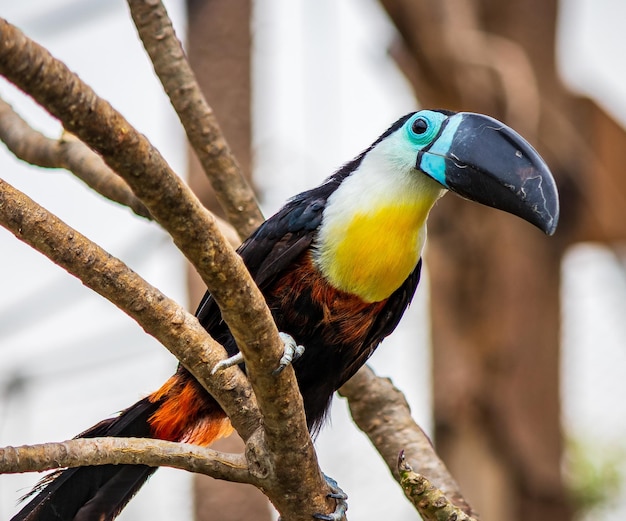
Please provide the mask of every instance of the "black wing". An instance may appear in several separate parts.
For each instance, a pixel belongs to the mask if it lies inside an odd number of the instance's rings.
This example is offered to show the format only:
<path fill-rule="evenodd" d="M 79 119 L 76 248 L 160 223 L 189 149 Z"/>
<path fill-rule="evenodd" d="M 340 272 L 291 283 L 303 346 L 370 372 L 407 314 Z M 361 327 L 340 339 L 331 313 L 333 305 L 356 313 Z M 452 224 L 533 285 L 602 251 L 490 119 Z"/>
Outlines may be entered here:
<path fill-rule="evenodd" d="M 312 190 L 300 194 L 291 199 L 285 206 L 261 225 L 237 250 L 259 288 L 263 291 L 305 251 L 310 247 L 322 219 L 322 214 L 329 196 L 336 188 L 340 181 L 336 175 L 327 180 L 327 182 Z M 208 291 L 199 304 L 196 315 L 203 327 L 211 332 L 212 328 L 221 321 L 219 309 Z"/>

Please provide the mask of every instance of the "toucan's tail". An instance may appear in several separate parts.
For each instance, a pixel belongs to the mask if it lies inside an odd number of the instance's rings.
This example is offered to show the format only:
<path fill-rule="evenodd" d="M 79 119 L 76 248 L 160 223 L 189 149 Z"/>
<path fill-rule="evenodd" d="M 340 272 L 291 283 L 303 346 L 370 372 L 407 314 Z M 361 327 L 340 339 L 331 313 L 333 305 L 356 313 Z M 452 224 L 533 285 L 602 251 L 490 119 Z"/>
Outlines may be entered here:
<path fill-rule="evenodd" d="M 116 437 L 148 437 L 207 445 L 217 438 L 228 434 L 232 429 L 225 415 L 211 396 L 207 394 L 185 370 L 179 370 L 160 390 L 123 411 L 119 416 L 102 421 L 77 437 L 86 438 L 105 436 Z M 157 468 L 140 465 L 103 465 L 73 468 L 53 473 L 40 482 L 33 492 L 34 496 L 11 521 L 112 521 Z"/>
<path fill-rule="evenodd" d="M 156 469 L 151 467 L 136 465 L 105 465 L 73 468 L 54 473 L 45 478 L 33 492 L 38 493 L 11 521 L 61 521 L 112 520 L 116 516 Z M 118 436 L 127 437 L 150 437 L 149 419 L 159 407 L 158 403 L 151 402 L 146 398 L 122 412 L 120 416 L 102 421 L 78 437 Z"/>

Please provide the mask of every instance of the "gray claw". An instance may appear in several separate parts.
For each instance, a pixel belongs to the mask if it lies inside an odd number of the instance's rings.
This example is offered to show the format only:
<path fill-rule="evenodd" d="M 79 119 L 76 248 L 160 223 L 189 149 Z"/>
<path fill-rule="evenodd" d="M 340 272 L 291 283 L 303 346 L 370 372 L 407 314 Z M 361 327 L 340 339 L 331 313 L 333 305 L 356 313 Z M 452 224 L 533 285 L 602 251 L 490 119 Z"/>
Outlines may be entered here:
<path fill-rule="evenodd" d="M 280 374 L 286 367 L 294 362 L 301 357 L 305 350 L 304 346 L 298 345 L 292 336 L 286 333 L 279 332 L 279 335 L 284 345 L 284 353 L 279 362 L 279 366 L 273 371 L 274 375 Z"/>
<path fill-rule="evenodd" d="M 332 478 L 324 474 L 323 476 L 331 491 L 327 496 L 328 497 L 336 500 L 337 504 L 334 512 L 330 514 L 323 514 L 317 513 L 313 515 L 314 518 L 323 521 L 342 521 L 348 508 L 347 501 L 348 497 L 338 485 L 338 483 Z"/>
<path fill-rule="evenodd" d="M 244 362 L 243 356 L 240 351 L 238 353 L 230 357 L 219 362 L 215 365 L 211 371 L 212 375 L 224 370 L 228 368 L 233 366 L 238 365 Z"/>

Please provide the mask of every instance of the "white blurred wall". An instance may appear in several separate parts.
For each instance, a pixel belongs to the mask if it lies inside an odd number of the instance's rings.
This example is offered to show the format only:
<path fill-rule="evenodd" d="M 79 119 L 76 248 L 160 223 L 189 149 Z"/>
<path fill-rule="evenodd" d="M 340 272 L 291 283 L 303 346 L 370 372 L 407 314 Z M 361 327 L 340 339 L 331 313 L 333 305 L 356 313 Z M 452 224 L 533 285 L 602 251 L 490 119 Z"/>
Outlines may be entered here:
<path fill-rule="evenodd" d="M 590 513 L 586 520 L 618 521 L 626 515 L 626 369 L 626 259 L 624 245 L 616 245 L 614 250 L 595 244 L 580 244 L 571 249 L 563 264 L 562 378 L 563 420 L 565 435 L 584 450 L 589 463 L 601 474 L 603 469 L 617 472 L 620 482 L 616 490 L 612 489 L 609 482 L 604 483 L 610 495 L 605 508 Z M 623 29 L 626 18 L 626 3 L 622 0 L 561 0 L 558 54 L 561 73 L 571 89 L 592 98 L 622 125 L 626 127 L 626 34 Z"/>
<path fill-rule="evenodd" d="M 1 227 L 0 232 L 0 445 L 31 443 L 67 439 L 156 389 L 174 369 L 177 363 L 159 343 L 146 336 L 136 323 Z M 145 55 L 123 1 L 99 0 L 0 0 L 0 14 L 60 58 L 152 140 L 177 172 L 186 171 L 184 137 Z M 112 253 L 120 257 L 145 278 L 181 303 L 186 301 L 184 266 L 180 255 L 157 225 L 135 217 L 129 210 L 103 200 L 65 172 L 33 169 L 17 161 L 0 145 L 0 175 Z M 190 519 L 190 478 L 184 473 L 167 469 L 159 472 L 124 512 L 124 520 Z M 60 126 L 33 103 L 3 81 L 0 92 L 32 125 L 52 137 L 59 136 Z M 37 474 L 0 477 L 0 520 L 16 512 L 16 500 L 36 482 Z M 184 33 L 185 25 L 183 0 L 166 1 L 179 30 Z"/>

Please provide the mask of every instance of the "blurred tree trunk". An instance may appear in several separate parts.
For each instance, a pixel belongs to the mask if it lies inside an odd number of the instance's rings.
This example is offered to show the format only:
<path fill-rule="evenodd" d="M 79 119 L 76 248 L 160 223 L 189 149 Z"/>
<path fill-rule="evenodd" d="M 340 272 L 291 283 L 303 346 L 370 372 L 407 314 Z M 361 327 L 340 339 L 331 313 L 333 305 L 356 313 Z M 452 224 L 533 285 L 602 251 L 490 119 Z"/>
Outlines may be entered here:
<path fill-rule="evenodd" d="M 215 112 L 225 135 L 246 176 L 251 176 L 251 36 L 250 32 L 251 0 L 188 0 L 188 41 L 187 50 L 192 67 L 210 105 Z M 196 521 L 234 521 L 249 520 L 262 521 L 271 519 L 269 503 L 263 494 L 252 486 L 221 481 L 198 475 L 194 477 L 194 508 Z M 190 148 L 189 181 L 194 191 L 211 211 L 223 216 L 198 161 Z M 190 309 L 195 309 L 206 288 L 195 272 L 189 270 Z M 243 444 L 238 436 L 234 435 L 213 445 L 215 449 L 230 452 L 242 452 Z"/>
<path fill-rule="evenodd" d="M 561 475 L 563 444 L 560 421 L 559 373 L 560 265 L 562 253 L 580 224 L 574 221 L 589 157 L 580 147 L 579 129 L 588 121 L 590 104 L 567 93 L 556 75 L 555 59 L 556 0 L 527 0 L 523 2 L 503 2 L 499 0 L 381 0 L 404 40 L 393 51 L 423 106 L 487 113 L 507 122 L 531 141 L 550 164 L 560 186 L 562 209 L 561 224 L 556 236 L 550 239 L 515 218 L 451 197 L 445 198 L 431 218 L 427 268 L 431 277 L 436 443 L 439 453 L 450 467 L 469 501 L 485 521 L 525 519 L 558 521 L 570 519 L 572 514 Z"/>
<path fill-rule="evenodd" d="M 562 87 L 555 68 L 554 48 L 557 0 L 506 2 L 495 0 L 380 0 L 398 28 L 403 40 L 394 50 L 395 57 L 413 84 L 420 102 L 425 106 L 485 112 L 507 122 L 535 144 L 555 172 L 561 195 L 562 217 L 556 237 L 548 238 L 512 217 L 447 196 L 440 204 L 448 207 L 431 217 L 428 267 L 432 282 L 432 310 L 434 351 L 436 436 L 438 448 L 484 521 L 500 519 L 567 520 L 571 515 L 560 473 L 562 446 L 559 400 L 559 300 L 560 260 L 565 247 L 574 240 L 626 238 L 626 219 L 620 218 L 626 186 L 615 174 L 626 149 L 623 129 L 593 103 L 573 96 Z M 250 173 L 250 0 L 189 0 L 189 58 L 245 174 Z M 271 519 L 266 501 L 255 489 L 196 477 L 196 509 L 199 520 Z M 190 159 L 190 182 L 207 206 L 219 213 L 195 158 Z M 204 290 L 191 275 L 190 300 L 193 308 Z M 225 450 L 239 450 L 234 440 L 227 440 Z"/>

